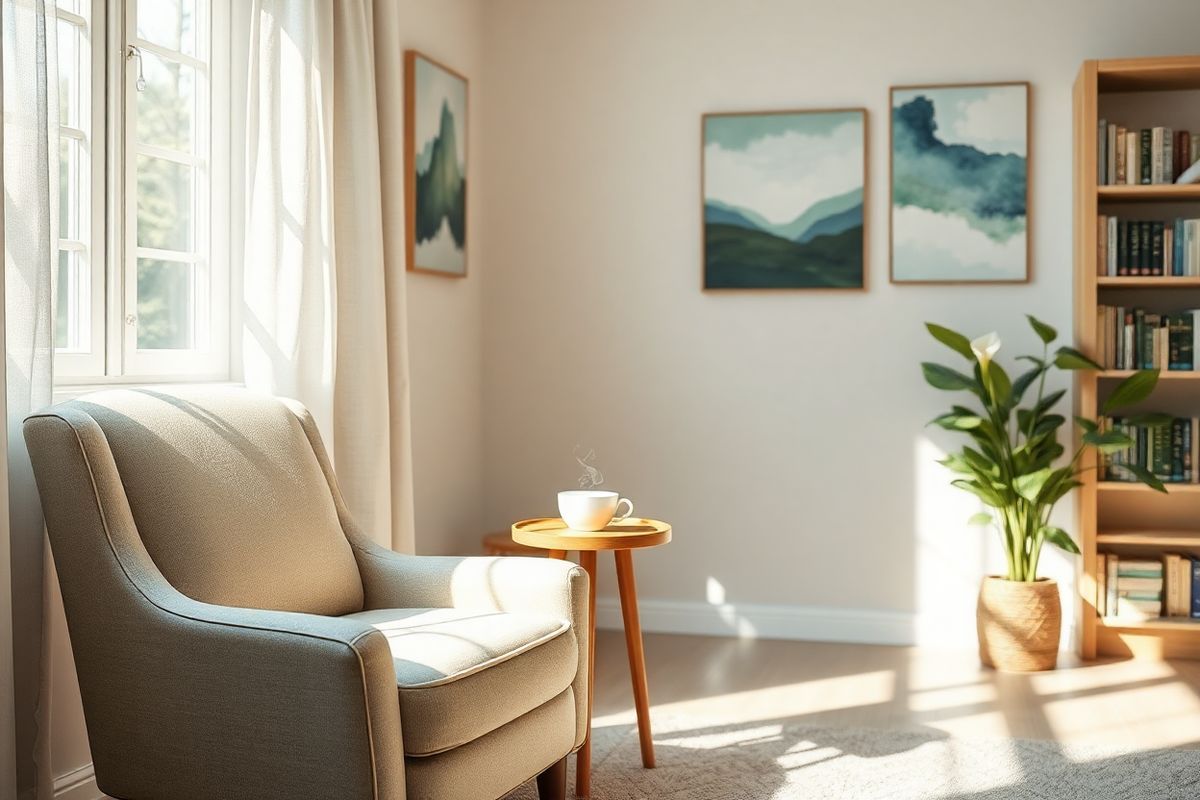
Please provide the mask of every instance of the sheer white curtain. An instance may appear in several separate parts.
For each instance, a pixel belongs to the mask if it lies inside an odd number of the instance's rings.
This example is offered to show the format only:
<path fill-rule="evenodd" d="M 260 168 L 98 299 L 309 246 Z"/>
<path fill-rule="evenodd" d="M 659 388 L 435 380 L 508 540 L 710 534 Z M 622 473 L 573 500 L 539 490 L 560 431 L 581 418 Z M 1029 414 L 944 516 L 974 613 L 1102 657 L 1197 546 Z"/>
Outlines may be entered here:
<path fill-rule="evenodd" d="M 381 127 L 379 90 L 396 91 L 392 75 L 377 81 L 374 6 L 371 0 L 255 0 L 251 20 L 247 116 L 247 210 L 244 279 L 242 352 L 246 385 L 299 399 L 310 408 L 331 451 L 349 507 L 363 528 L 384 545 L 411 552 L 413 539 L 407 348 L 404 330 L 404 250 L 394 242 L 396 228 L 402 232 L 402 184 L 381 180 L 381 146 L 399 149 L 401 140 L 389 97 L 381 98 L 390 114 Z M 384 202 L 389 209 L 385 239 Z"/>
<path fill-rule="evenodd" d="M 46 550 L 41 510 L 21 432 L 21 422 L 30 411 L 51 402 L 53 347 L 51 272 L 58 254 L 58 102 L 54 4 L 45 0 L 2 0 L 3 102 L 5 376 L 6 380 L 8 528 L 12 597 L 13 686 L 17 784 L 23 796 L 52 797 L 49 757 L 49 722 L 48 643 L 43 624 L 46 595 Z"/>

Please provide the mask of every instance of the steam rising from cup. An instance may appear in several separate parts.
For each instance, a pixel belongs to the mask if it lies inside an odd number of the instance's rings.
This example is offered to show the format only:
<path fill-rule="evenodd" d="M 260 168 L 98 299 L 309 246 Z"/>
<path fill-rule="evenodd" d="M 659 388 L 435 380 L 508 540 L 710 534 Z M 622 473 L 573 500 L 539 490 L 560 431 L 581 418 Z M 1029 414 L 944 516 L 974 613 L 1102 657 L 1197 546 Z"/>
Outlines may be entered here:
<path fill-rule="evenodd" d="M 578 484 L 581 489 L 593 489 L 601 485 L 605 481 L 603 473 L 592 463 L 597 459 L 594 449 L 590 449 L 585 456 L 579 457 L 579 446 L 577 445 L 574 451 L 576 461 L 582 467 L 583 472 L 578 479 Z"/>

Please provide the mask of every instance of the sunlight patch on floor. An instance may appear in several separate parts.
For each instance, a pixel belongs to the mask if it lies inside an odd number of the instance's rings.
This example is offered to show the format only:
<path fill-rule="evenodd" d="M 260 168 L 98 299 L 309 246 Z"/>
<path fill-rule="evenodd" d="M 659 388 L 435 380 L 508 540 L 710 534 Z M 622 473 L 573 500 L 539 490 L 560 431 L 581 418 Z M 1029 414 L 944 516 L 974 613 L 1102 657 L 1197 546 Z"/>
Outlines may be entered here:
<path fill-rule="evenodd" d="M 1144 750 L 1194 744 L 1200 734 L 1192 723 L 1200 712 L 1200 700 L 1190 688 L 1179 682 L 1123 689 L 1111 687 L 1099 692 L 1089 692 L 1082 696 L 1046 700 L 1043 712 L 1056 739 L 1087 743 L 1102 743 L 1133 752 Z M 1171 719 L 1179 719 L 1178 725 L 1169 724 Z"/>
<path fill-rule="evenodd" d="M 799 683 L 738 692 L 671 703 L 651 705 L 656 714 L 671 715 L 687 715 L 693 719 L 713 720 L 715 724 L 735 724 L 760 720 L 800 717 L 863 706 L 892 703 L 896 692 L 896 675 L 891 669 L 818 679 Z M 594 717 L 593 724 L 598 727 L 627 724 L 634 719 L 632 711 L 624 710 L 618 713 Z"/>

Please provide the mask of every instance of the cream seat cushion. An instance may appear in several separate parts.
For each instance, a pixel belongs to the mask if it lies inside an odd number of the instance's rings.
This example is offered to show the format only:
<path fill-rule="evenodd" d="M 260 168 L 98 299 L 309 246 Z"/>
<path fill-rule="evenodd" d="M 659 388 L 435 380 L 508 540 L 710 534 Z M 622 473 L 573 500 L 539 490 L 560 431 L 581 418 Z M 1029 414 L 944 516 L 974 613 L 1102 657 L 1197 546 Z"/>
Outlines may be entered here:
<path fill-rule="evenodd" d="M 569 621 L 550 615 L 462 609 L 380 609 L 344 615 L 371 625 L 386 635 L 395 667 L 403 726 L 402 735 L 406 756 L 426 756 L 446 751 L 479 738 L 555 698 L 571 684 L 577 670 L 578 646 Z"/>

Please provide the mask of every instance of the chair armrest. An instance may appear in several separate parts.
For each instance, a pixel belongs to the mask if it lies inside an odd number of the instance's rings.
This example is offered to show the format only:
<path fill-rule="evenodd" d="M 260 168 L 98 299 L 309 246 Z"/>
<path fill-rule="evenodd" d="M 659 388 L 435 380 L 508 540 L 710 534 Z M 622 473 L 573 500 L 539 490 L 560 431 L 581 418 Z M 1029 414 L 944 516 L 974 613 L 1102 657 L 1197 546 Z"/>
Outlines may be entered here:
<path fill-rule="evenodd" d="M 404 796 L 403 752 L 394 667 L 386 638 L 371 626 L 352 620 L 296 613 L 225 607 L 197 602 L 160 585 L 145 593 L 155 608 L 138 626 L 155 655 L 151 664 L 144 658 L 137 675 L 139 700 L 126 695 L 119 713 L 130 727 L 132 738 L 121 746 L 122 788 L 141 779 L 155 781 L 136 797 L 297 797 L 400 798 Z M 164 784 L 186 775 L 186 785 Z"/>
<path fill-rule="evenodd" d="M 556 559 L 525 557 L 445 557 L 403 555 L 379 546 L 360 536 L 352 540 L 363 582 L 366 609 L 391 608 L 457 608 L 546 614 L 570 621 L 578 646 L 578 668 L 572 687 L 575 695 L 577 727 L 575 747 L 580 746 L 586 734 L 589 637 L 588 574 L 571 562 Z"/>

